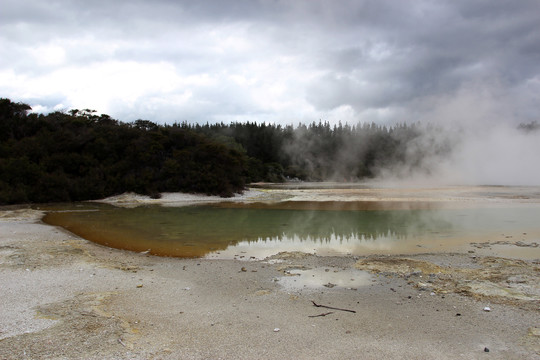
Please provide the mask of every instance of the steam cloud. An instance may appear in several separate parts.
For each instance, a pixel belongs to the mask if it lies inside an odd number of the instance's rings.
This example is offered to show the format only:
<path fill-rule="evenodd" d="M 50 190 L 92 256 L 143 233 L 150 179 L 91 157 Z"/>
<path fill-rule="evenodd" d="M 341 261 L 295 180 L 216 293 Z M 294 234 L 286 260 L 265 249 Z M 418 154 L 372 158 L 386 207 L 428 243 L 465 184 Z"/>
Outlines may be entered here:
<path fill-rule="evenodd" d="M 516 114 L 515 104 L 505 100 L 505 92 L 496 84 L 470 83 L 450 95 L 424 98 L 414 105 L 416 112 L 414 116 L 416 136 L 411 137 L 410 131 L 400 135 L 399 126 L 394 127 L 393 137 L 401 140 L 402 147 L 394 149 L 396 153 L 388 163 L 376 163 L 372 171 L 375 182 L 396 186 L 489 185 L 540 185 L 540 133 L 539 126 L 520 127 L 520 121 L 523 117 Z M 342 139 L 338 150 L 328 151 L 335 156 L 325 156 L 325 150 L 313 155 L 309 149 L 318 147 L 317 137 L 309 137 L 301 130 L 296 132 L 295 141 L 286 145 L 285 150 L 296 164 L 303 162 L 305 168 L 324 180 L 337 181 L 362 179 L 361 172 L 359 159 L 366 155 L 365 143 L 378 139 Z M 531 125 L 539 124 L 532 120 Z"/>
<path fill-rule="evenodd" d="M 431 99 L 423 106 L 428 105 L 432 108 L 420 120 L 424 122 L 435 122 L 443 131 L 436 133 L 426 132 L 420 139 L 424 142 L 412 145 L 427 151 L 443 143 L 451 143 L 452 150 L 448 158 L 430 157 L 428 152 L 426 158 L 432 168 L 432 173 L 423 180 L 437 184 L 472 185 L 540 185 L 540 130 L 526 131 L 519 128 L 515 109 L 506 102 L 498 86 L 471 84 L 458 91 L 454 96 Z"/>

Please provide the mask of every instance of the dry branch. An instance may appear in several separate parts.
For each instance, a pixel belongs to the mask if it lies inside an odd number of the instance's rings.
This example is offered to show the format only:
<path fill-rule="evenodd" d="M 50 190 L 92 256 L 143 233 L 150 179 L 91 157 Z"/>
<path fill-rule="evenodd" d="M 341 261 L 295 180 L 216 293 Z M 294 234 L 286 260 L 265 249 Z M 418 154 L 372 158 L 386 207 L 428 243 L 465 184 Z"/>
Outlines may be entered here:
<path fill-rule="evenodd" d="M 316 315 L 311 315 L 307 317 L 310 317 L 312 318 L 317 317 L 323 317 L 334 313 L 332 312 L 326 312 L 328 313 L 323 313 Z"/>
<path fill-rule="evenodd" d="M 334 310 L 343 311 L 347 312 L 356 313 L 356 311 L 347 309 L 333 307 L 322 305 L 317 304 L 313 301 L 311 301 L 315 307 L 321 307 Z"/>

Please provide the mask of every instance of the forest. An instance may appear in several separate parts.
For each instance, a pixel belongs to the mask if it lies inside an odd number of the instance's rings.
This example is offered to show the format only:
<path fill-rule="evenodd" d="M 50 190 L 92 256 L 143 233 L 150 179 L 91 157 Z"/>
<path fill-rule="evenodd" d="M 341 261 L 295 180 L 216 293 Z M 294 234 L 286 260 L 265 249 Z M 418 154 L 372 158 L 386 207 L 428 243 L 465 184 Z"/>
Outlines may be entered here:
<path fill-rule="evenodd" d="M 162 126 L 146 119 L 125 123 L 89 109 L 41 114 L 32 113 L 29 105 L 2 98 L 0 102 L 0 204 L 63 202 L 97 199 L 126 192 L 133 192 L 158 197 L 161 192 L 188 192 L 218 195 L 228 197 L 241 192 L 250 182 L 280 182 L 288 180 L 333 181 L 355 181 L 378 176 L 383 169 L 402 168 L 406 171 L 429 171 L 425 164 L 426 150 L 419 140 L 426 141 L 426 128 L 413 125 L 401 124 L 389 127 L 375 124 L 339 125 L 332 126 L 327 122 L 283 126 L 263 123 L 200 124 L 180 123 Z M 451 142 L 443 142 L 429 144 L 429 156 L 444 156 L 451 151 Z"/>

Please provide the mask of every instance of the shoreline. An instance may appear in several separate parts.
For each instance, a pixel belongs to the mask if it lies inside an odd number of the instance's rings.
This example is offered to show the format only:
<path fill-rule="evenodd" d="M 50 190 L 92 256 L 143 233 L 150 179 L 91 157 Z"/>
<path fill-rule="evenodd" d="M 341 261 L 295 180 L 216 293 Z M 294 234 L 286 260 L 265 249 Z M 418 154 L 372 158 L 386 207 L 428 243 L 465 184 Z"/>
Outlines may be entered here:
<path fill-rule="evenodd" d="M 253 187 L 249 187 L 242 193 L 229 198 L 196 194 L 178 193 L 162 193 L 160 199 L 153 199 L 148 196 L 128 193 L 92 201 L 110 204 L 117 206 L 135 206 L 151 204 L 166 206 L 181 206 L 193 204 L 225 202 L 267 202 L 290 201 L 337 201 L 342 202 L 365 201 L 371 202 L 376 201 L 392 202 L 396 201 L 411 202 L 444 202 L 465 204 L 474 202 L 492 205 L 499 203 L 532 204 L 540 204 L 540 186 L 497 186 L 493 185 L 469 186 L 419 187 L 392 188 L 369 186 L 354 187 L 356 186 L 333 188 L 317 182 L 318 186 L 310 185 L 300 186 L 296 183 L 285 183 L 283 184 L 257 184 Z"/>
<path fill-rule="evenodd" d="M 20 209 L 0 212 L 0 269 L 2 302 L 0 336 L 0 358 L 141 359 L 251 359 L 255 358 L 342 359 L 362 357 L 368 359 L 456 359 L 540 359 L 540 314 L 536 300 L 505 299 L 495 293 L 491 284 L 513 282 L 515 290 L 531 294 L 538 285 L 537 277 L 527 278 L 538 274 L 539 264 L 532 261 L 515 261 L 511 267 L 506 259 L 478 256 L 475 261 L 467 254 L 426 254 L 411 256 L 323 257 L 299 253 L 283 253 L 261 261 L 162 258 L 103 247 L 41 222 L 39 211 Z M 300 287 L 289 286 L 309 277 L 310 271 L 317 276 L 321 274 L 361 278 L 365 281 L 349 286 L 324 277 L 316 284 L 302 283 Z M 496 269 L 479 282 L 489 283 L 486 294 L 468 292 L 463 286 L 471 283 L 467 270 L 473 277 L 490 269 Z M 501 273 L 501 264 L 522 272 L 527 269 L 527 277 Z M 356 313 L 314 307 L 313 303 L 350 310 Z M 458 277 L 448 269 L 470 269 L 458 272 Z"/>
<path fill-rule="evenodd" d="M 242 195 L 225 199 L 214 196 L 203 196 L 195 194 L 166 193 L 159 199 L 128 193 L 113 197 L 95 201 L 119 207 L 130 208 L 144 206 L 178 207 L 207 204 L 228 208 L 239 208 L 248 207 L 256 209 L 335 210 L 449 210 L 517 207 L 522 212 L 530 208 L 536 211 L 540 208 L 540 187 L 474 186 L 456 186 L 421 188 L 381 188 L 363 186 L 347 188 L 331 188 L 327 183 L 303 184 L 300 190 L 297 183 L 281 184 L 276 189 L 270 184 L 246 190 Z M 325 256 L 366 255 L 390 254 L 395 255 L 411 255 L 432 251 L 438 253 L 446 253 L 450 251 L 487 256 L 499 256 L 517 259 L 540 260 L 540 226 L 530 228 L 512 229 L 510 233 L 492 232 L 457 236 L 451 235 L 435 240 L 427 236 L 413 240 L 400 242 L 400 246 L 394 249 L 391 243 L 381 239 L 375 247 L 363 246 L 344 248 L 334 252 L 330 245 L 314 246 L 304 246 L 301 241 L 295 244 L 269 240 L 260 249 L 240 243 L 215 252 L 207 254 L 207 258 L 220 259 L 230 259 L 240 257 L 239 252 L 243 252 L 246 256 L 261 259 L 276 253 L 281 245 L 283 251 L 302 251 Z M 339 238 L 326 241 L 339 242 Z M 148 244 L 140 252 L 152 246 Z"/>

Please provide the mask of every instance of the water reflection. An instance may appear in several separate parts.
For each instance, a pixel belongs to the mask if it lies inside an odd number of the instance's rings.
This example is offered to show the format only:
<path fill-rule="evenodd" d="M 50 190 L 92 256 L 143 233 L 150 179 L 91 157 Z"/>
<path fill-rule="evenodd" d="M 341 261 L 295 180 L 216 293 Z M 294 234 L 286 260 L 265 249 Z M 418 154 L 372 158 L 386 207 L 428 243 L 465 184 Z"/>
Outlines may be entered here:
<path fill-rule="evenodd" d="M 456 245 L 452 242 L 459 238 L 538 228 L 539 207 L 497 208 L 493 209 L 481 208 L 447 209 L 439 204 L 388 202 L 383 209 L 380 204 L 356 202 L 352 203 L 315 203 L 283 202 L 275 204 L 223 204 L 169 208 L 157 206 L 149 206 L 133 208 L 119 208 L 102 205 L 88 205 L 68 211 L 50 211 L 43 220 L 48 223 L 61 226 L 89 240 L 108 246 L 142 252 L 147 250 L 156 255 L 184 257 L 229 257 L 240 256 L 261 258 L 283 251 L 303 251 L 324 254 L 363 254 L 377 252 L 408 252 L 407 249 L 418 247 L 434 248 Z"/>
<path fill-rule="evenodd" d="M 286 276 L 279 277 L 279 284 L 288 290 L 319 289 L 325 286 L 329 288 L 340 287 L 353 290 L 359 287 L 370 285 L 374 276 L 367 272 L 355 269 L 316 268 L 307 270 L 290 270 Z"/>

